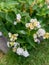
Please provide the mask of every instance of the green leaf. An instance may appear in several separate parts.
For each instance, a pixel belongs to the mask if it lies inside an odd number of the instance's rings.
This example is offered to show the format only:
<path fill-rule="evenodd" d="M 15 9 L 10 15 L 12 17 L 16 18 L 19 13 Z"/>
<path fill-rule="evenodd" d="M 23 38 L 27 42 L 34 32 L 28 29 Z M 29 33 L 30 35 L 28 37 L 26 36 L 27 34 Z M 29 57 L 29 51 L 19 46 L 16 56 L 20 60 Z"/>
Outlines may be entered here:
<path fill-rule="evenodd" d="M 32 4 L 34 0 L 27 0 L 28 4 L 31 5 Z"/>
<path fill-rule="evenodd" d="M 17 43 L 18 42 L 22 44 L 27 42 L 21 39 L 17 39 Z"/>
<path fill-rule="evenodd" d="M 6 20 L 12 23 L 14 22 L 15 18 L 15 14 L 13 12 L 10 12 L 6 13 L 5 17 L 6 15 Z"/>
<path fill-rule="evenodd" d="M 26 38 L 28 43 L 33 47 L 36 49 L 35 44 L 31 38 L 29 37 Z"/>
<path fill-rule="evenodd" d="M 2 12 L 0 12 L 0 17 L 4 19 L 5 19 L 6 13 Z"/>
<path fill-rule="evenodd" d="M 2 31 L 3 35 L 7 37 L 8 37 L 8 32 L 4 26 L 3 22 L 2 22 L 0 18 L 0 31 Z"/>

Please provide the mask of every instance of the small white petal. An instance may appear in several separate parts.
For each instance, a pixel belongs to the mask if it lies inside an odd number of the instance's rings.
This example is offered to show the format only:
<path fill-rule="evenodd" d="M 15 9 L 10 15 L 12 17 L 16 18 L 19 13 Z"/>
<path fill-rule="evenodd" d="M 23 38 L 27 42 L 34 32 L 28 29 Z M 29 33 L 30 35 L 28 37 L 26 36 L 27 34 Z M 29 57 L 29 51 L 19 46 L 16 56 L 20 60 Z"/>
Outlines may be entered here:
<path fill-rule="evenodd" d="M 39 40 L 37 38 L 33 40 L 36 42 Z"/>
<path fill-rule="evenodd" d="M 13 38 L 10 38 L 10 41 L 13 41 Z"/>
<path fill-rule="evenodd" d="M 37 43 L 40 44 L 40 40 L 38 38 Z"/>
<path fill-rule="evenodd" d="M 23 53 L 24 58 L 25 57 L 28 57 L 29 55 L 28 51 L 26 49 Z"/>
<path fill-rule="evenodd" d="M 16 23 L 18 22 L 14 21 L 14 25 L 18 24 Z"/>
<path fill-rule="evenodd" d="M 41 28 L 37 31 L 37 35 L 40 36 L 45 36 L 43 35 L 47 32 L 43 29 Z"/>
<path fill-rule="evenodd" d="M 37 28 L 41 28 L 41 25 L 38 25 Z"/>
<path fill-rule="evenodd" d="M 30 22 L 33 23 L 37 21 L 37 19 L 31 19 Z"/>
<path fill-rule="evenodd" d="M 7 46 L 10 47 L 10 42 L 7 42 Z"/>
<path fill-rule="evenodd" d="M 22 54 L 24 50 L 24 49 L 19 47 L 19 49 L 18 47 L 16 52 L 18 55 L 22 55 Z"/>
<path fill-rule="evenodd" d="M 27 29 L 30 25 L 30 23 L 26 23 L 25 27 L 26 26 Z"/>
<path fill-rule="evenodd" d="M 43 39 L 47 39 L 44 37 L 43 35 Z"/>
<path fill-rule="evenodd" d="M 10 32 L 8 33 L 9 37 L 11 37 L 11 33 Z"/>
<path fill-rule="evenodd" d="M 33 36 L 35 40 L 37 38 L 37 34 L 35 34 Z"/>
<path fill-rule="evenodd" d="M 33 40 L 39 44 L 40 42 L 40 40 L 39 39 L 35 39 Z"/>
<path fill-rule="evenodd" d="M 17 14 L 16 17 L 19 22 L 21 19 L 21 15 L 19 14 Z"/>
<path fill-rule="evenodd" d="M 14 42 L 14 47 L 16 47 L 20 45 L 18 42 Z"/>
<path fill-rule="evenodd" d="M 41 28 L 40 22 L 37 22 L 37 28 Z"/>
<path fill-rule="evenodd" d="M 18 36 L 17 32 L 16 34 L 14 34 L 15 37 L 19 37 Z"/>

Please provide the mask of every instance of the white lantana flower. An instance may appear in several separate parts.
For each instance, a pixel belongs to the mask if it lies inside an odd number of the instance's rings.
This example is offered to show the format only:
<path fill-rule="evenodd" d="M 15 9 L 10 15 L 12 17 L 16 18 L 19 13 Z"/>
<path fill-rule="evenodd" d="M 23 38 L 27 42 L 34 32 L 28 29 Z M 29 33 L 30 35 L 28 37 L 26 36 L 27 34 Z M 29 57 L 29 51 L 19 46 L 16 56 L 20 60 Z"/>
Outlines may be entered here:
<path fill-rule="evenodd" d="M 10 42 L 7 42 L 7 46 L 10 47 Z"/>
<path fill-rule="evenodd" d="M 8 33 L 9 37 L 11 37 L 11 33 L 10 32 Z"/>
<path fill-rule="evenodd" d="M 32 23 L 37 22 L 37 19 L 31 19 L 30 22 Z"/>
<path fill-rule="evenodd" d="M 16 53 L 19 55 L 23 55 L 21 54 L 25 51 L 23 50 L 25 49 L 18 47 Z"/>
<path fill-rule="evenodd" d="M 20 21 L 21 20 L 21 16 L 22 15 L 18 14 L 16 16 L 17 21 Z"/>
<path fill-rule="evenodd" d="M 40 36 L 44 36 L 46 32 L 44 29 L 40 28 L 37 32 L 37 34 L 40 38 Z"/>
<path fill-rule="evenodd" d="M 28 57 L 29 55 L 29 54 L 27 50 L 24 51 L 24 49 L 19 47 L 18 46 L 16 53 L 19 55 L 23 55 L 21 56 Z"/>
<path fill-rule="evenodd" d="M 0 32 L 0 36 L 2 36 L 2 32 Z"/>
<path fill-rule="evenodd" d="M 35 34 L 33 35 L 34 39 L 34 42 L 36 42 L 40 43 L 40 41 L 37 37 L 37 34 Z"/>
<path fill-rule="evenodd" d="M 17 34 L 8 33 L 10 40 L 10 41 L 14 41 L 17 40 L 18 34 L 16 33 Z"/>
<path fill-rule="evenodd" d="M 13 38 L 10 38 L 10 41 L 13 41 Z"/>
<path fill-rule="evenodd" d="M 26 23 L 25 27 L 26 26 L 27 29 L 30 25 L 30 23 Z"/>
<path fill-rule="evenodd" d="M 15 35 L 17 38 L 18 34 L 17 33 L 13 35 Z"/>
<path fill-rule="evenodd" d="M 38 39 L 36 40 L 39 45 L 40 41 L 40 40 Z"/>
<path fill-rule="evenodd" d="M 7 46 L 9 47 L 13 47 L 12 46 L 16 48 L 18 46 L 19 46 L 21 45 L 17 42 L 7 42 Z"/>
<path fill-rule="evenodd" d="M 37 34 L 34 34 L 33 37 L 35 40 L 37 38 Z"/>
<path fill-rule="evenodd" d="M 41 28 L 40 22 L 37 22 L 37 28 Z"/>
<path fill-rule="evenodd" d="M 32 30 L 36 28 L 41 28 L 40 22 L 37 21 L 37 19 L 32 19 L 31 18 L 30 23 L 26 23 L 25 27 L 26 25 L 26 28 L 30 28 Z"/>
<path fill-rule="evenodd" d="M 16 47 L 20 45 L 18 42 L 15 42 L 14 45 L 14 47 Z"/>
<path fill-rule="evenodd" d="M 34 26 L 38 28 L 40 28 L 41 27 L 40 22 L 37 21 L 37 19 L 31 19 L 30 22 L 33 23 Z"/>
<path fill-rule="evenodd" d="M 32 23 L 26 23 L 25 27 L 26 25 L 26 28 L 30 28 L 31 30 L 35 28 L 34 27 Z"/>
<path fill-rule="evenodd" d="M 40 41 L 37 37 L 35 40 L 34 38 L 34 42 L 37 42 L 39 45 Z"/>
<path fill-rule="evenodd" d="M 15 20 L 13 24 L 16 25 L 17 23 Z"/>
<path fill-rule="evenodd" d="M 24 57 L 28 57 L 29 55 L 28 51 L 26 49 L 24 52 L 23 50 L 23 55 Z"/>
<path fill-rule="evenodd" d="M 30 23 L 29 26 L 30 30 L 33 30 L 34 28 L 34 27 L 33 23 Z"/>
<path fill-rule="evenodd" d="M 38 41 L 37 37 L 35 40 L 34 38 L 34 42 L 37 42 Z"/>
<path fill-rule="evenodd" d="M 41 28 L 41 25 L 38 25 L 37 28 Z"/>

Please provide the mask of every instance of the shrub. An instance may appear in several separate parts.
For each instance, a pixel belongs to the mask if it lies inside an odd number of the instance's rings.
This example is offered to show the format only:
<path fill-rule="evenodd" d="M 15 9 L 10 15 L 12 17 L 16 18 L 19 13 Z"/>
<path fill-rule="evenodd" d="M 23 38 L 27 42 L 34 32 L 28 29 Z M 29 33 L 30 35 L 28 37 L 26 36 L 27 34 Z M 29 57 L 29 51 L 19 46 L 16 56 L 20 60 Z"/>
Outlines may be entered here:
<path fill-rule="evenodd" d="M 49 18 L 49 6 L 46 2 L 45 0 L 24 0 L 26 1 L 22 0 L 6 0 L 8 1 L 0 2 L 0 32 L 1 30 L 0 35 L 1 37 L 3 32 L 3 35 L 7 37 L 8 41 L 7 43 L 8 47 L 12 48 L 13 52 L 17 53 L 19 55 L 23 55 L 21 56 L 28 57 L 29 55 L 29 50 L 33 49 L 31 48 L 36 48 L 36 43 L 40 44 L 40 43 L 44 41 L 42 40 L 45 40 L 49 38 L 49 32 L 48 34 L 49 30 L 48 28 L 49 22 L 48 24 Z"/>

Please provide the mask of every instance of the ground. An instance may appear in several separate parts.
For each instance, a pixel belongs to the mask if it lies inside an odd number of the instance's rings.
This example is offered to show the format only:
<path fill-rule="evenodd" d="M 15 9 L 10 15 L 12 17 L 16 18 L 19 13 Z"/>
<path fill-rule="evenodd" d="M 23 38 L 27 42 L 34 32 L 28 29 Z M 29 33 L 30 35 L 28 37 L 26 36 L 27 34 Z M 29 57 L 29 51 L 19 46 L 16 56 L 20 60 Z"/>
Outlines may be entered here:
<path fill-rule="evenodd" d="M 22 57 L 19 56 L 14 53 L 11 52 L 13 51 L 8 51 L 10 52 L 5 55 L 1 52 L 0 53 L 0 65 L 49 65 L 49 43 L 46 42 L 38 45 L 37 44 L 37 49 L 34 49 L 30 50 L 30 57 L 26 58 Z"/>

